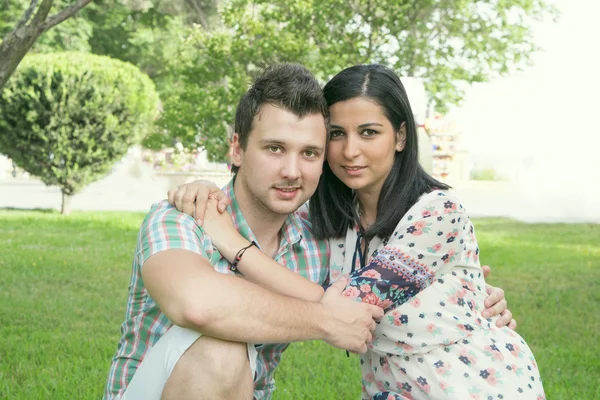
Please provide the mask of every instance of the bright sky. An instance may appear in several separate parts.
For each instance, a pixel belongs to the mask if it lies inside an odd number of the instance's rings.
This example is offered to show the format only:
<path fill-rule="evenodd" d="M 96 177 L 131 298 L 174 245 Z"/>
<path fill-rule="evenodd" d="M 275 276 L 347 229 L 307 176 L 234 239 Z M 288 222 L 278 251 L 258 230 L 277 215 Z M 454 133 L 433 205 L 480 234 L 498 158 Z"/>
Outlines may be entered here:
<path fill-rule="evenodd" d="M 562 14 L 557 24 L 549 21 L 536 28 L 536 38 L 543 51 L 534 55 L 534 65 L 520 73 L 488 83 L 475 85 L 468 90 L 464 105 L 451 112 L 463 133 L 462 145 L 469 153 L 472 164 L 479 167 L 491 166 L 520 187 L 517 197 L 523 202 L 524 213 L 544 215 L 563 220 L 600 221 L 600 76 L 600 0 L 559 0 L 558 5 Z"/>
<path fill-rule="evenodd" d="M 600 192 L 600 120 L 598 116 L 600 102 L 600 0 L 559 0 L 558 5 L 562 14 L 557 24 L 549 21 L 536 28 L 536 40 L 544 49 L 534 56 L 534 65 L 519 74 L 471 87 L 462 106 L 452 113 L 463 133 L 462 143 L 469 152 L 474 163 L 480 166 L 492 166 L 510 179 L 530 186 L 541 194 L 548 194 L 565 202 L 577 197 L 582 197 L 582 206 L 594 206 L 600 210 L 600 200 L 596 199 Z"/>

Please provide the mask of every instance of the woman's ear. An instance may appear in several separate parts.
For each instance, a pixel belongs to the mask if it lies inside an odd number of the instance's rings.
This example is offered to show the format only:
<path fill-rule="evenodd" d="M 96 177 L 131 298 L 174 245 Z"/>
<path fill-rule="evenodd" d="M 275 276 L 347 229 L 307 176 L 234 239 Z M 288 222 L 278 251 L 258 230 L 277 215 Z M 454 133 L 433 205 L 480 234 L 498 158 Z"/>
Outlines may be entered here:
<path fill-rule="evenodd" d="M 396 151 L 400 152 L 404 150 L 405 145 L 406 141 L 406 122 L 403 122 L 399 130 L 396 134 L 397 135 L 396 142 Z"/>

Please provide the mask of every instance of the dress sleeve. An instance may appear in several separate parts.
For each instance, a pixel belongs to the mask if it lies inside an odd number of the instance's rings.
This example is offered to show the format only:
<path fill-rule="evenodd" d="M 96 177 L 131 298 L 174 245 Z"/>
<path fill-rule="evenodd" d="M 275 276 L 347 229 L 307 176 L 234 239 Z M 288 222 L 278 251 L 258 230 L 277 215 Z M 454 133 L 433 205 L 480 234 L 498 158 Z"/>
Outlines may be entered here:
<path fill-rule="evenodd" d="M 472 234 L 472 226 L 464 209 L 457 200 L 440 191 L 436 191 L 426 195 L 428 201 L 420 201 L 403 217 L 390 238 L 383 242 L 383 246 L 373 254 L 368 265 L 352 274 L 344 294 L 366 303 L 378 305 L 387 311 L 404 303 L 431 284 L 437 277 L 460 262 L 465 246 L 464 239 L 468 234 Z"/>

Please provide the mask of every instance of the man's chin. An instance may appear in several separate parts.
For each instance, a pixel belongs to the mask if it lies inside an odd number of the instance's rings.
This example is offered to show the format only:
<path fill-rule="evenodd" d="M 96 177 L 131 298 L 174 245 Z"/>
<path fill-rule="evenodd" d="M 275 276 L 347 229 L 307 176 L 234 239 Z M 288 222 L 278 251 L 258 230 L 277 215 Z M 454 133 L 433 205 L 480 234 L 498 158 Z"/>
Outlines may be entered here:
<path fill-rule="evenodd" d="M 278 200 L 280 201 L 273 201 L 270 205 L 269 209 L 273 212 L 280 215 L 287 215 L 292 213 L 296 211 L 304 202 L 298 200 L 292 201 L 284 201 Z"/>

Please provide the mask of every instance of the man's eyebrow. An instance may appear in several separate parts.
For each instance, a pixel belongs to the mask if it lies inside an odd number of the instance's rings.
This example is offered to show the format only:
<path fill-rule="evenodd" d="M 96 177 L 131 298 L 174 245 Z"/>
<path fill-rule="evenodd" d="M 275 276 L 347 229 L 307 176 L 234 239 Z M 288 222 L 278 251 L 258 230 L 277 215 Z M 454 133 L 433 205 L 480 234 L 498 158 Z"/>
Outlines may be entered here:
<path fill-rule="evenodd" d="M 275 139 L 270 139 L 266 138 L 268 139 L 262 139 L 258 142 L 263 145 L 270 144 L 284 145 L 287 144 L 283 141 Z"/>
<path fill-rule="evenodd" d="M 262 139 L 258 142 L 262 145 L 276 145 L 285 146 L 289 143 L 276 139 L 270 139 L 266 138 L 268 139 Z M 305 150 L 311 150 L 319 152 L 323 152 L 325 148 L 321 146 L 317 146 L 309 145 L 302 148 Z"/>

